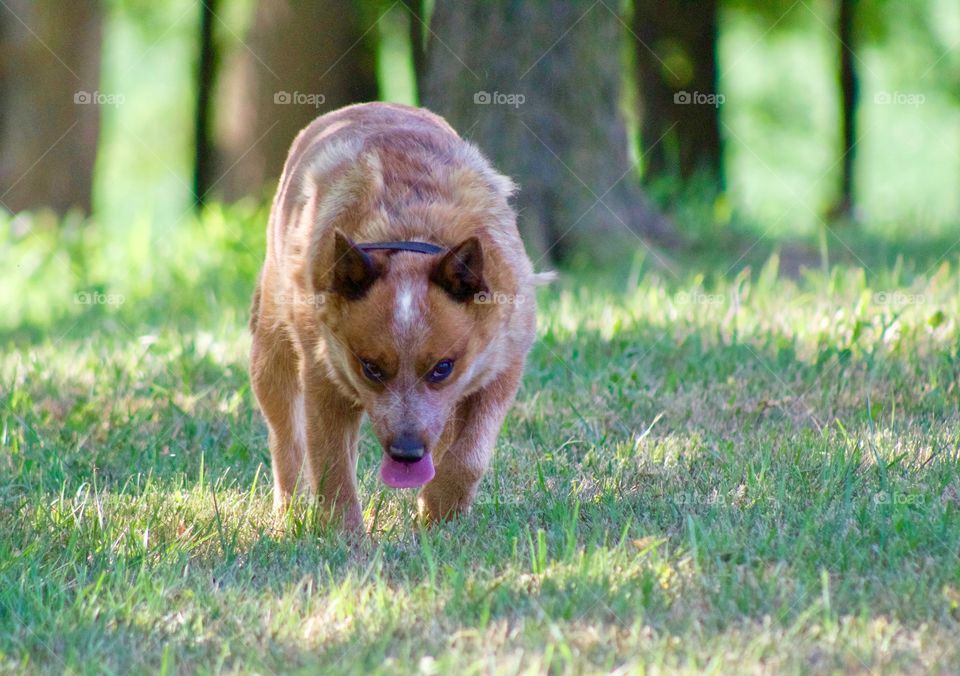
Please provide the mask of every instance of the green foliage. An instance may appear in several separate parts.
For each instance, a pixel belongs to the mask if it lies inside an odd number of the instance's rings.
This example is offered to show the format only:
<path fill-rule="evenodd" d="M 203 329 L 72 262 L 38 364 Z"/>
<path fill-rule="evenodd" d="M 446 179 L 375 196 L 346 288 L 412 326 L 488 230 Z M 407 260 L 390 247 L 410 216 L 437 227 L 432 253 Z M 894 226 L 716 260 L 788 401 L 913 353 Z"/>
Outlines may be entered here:
<path fill-rule="evenodd" d="M 684 181 L 677 176 L 658 179 L 648 183 L 647 192 L 660 209 L 670 214 L 681 234 L 689 244 L 711 246 L 729 235 L 733 217 L 730 197 L 717 189 L 715 178 L 704 172 Z"/>
<path fill-rule="evenodd" d="M 14 218 L 0 216 L 0 264 L 9 272 L 0 279 L 0 294 L 10 300 L 0 321 L 0 331 L 9 335 L 40 335 L 51 327 L 74 330 L 97 330 L 91 319 L 129 325 L 162 326 L 183 321 L 235 322 L 246 309 L 263 256 L 267 209 L 248 200 L 233 206 L 210 205 L 199 219 L 188 211 L 178 227 L 151 227 L 152 223 L 141 221 L 125 229 L 109 228 L 95 221 L 70 218 L 59 224 L 49 212 L 24 213 Z"/>
<path fill-rule="evenodd" d="M 29 672 L 232 671 L 471 672 L 489 670 L 594 670 L 957 671 L 960 585 L 959 370 L 960 273 L 956 256 L 922 265 L 902 260 L 820 268 L 818 258 L 798 270 L 787 247 L 753 269 L 702 259 L 663 270 L 650 255 L 597 275 L 569 273 L 541 295 L 538 340 L 473 513 L 459 521 L 423 531 L 413 523 L 414 495 L 378 485 L 376 440 L 363 429 L 359 477 L 370 536 L 354 541 L 330 531 L 306 502 L 280 517 L 272 516 L 266 434 L 247 384 L 246 305 L 262 251 L 263 209 L 214 207 L 181 230 L 111 240 L 95 225 L 63 224 L 64 239 L 56 241 L 42 215 L 4 225 L 3 265 L 23 271 L 3 276 L 3 296 L 19 298 L 0 360 L 0 670 Z M 69 294 L 89 286 L 127 295 L 123 305 L 74 305 Z"/>
<path fill-rule="evenodd" d="M 726 157 L 725 162 L 731 206 L 739 218 L 762 231 L 781 236 L 813 233 L 835 200 L 840 170 L 838 51 L 835 23 L 836 3 L 777 2 L 728 2 L 722 16 L 720 38 L 720 88 L 726 99 L 720 110 Z M 880 0 L 858 3 L 856 63 L 861 78 L 860 135 L 856 148 L 856 198 L 866 226 L 883 232 L 940 234 L 954 225 L 960 204 L 958 194 L 960 132 L 953 122 L 960 75 L 960 60 L 952 47 L 960 37 L 960 16 L 956 4 L 930 0 Z"/>

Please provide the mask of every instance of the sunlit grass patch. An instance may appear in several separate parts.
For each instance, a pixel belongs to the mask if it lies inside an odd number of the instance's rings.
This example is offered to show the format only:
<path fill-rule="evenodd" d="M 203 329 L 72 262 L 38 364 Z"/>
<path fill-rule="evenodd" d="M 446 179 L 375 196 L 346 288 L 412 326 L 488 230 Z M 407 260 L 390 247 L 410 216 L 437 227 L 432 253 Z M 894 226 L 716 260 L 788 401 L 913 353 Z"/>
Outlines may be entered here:
<path fill-rule="evenodd" d="M 241 274 L 248 254 L 207 250 L 177 264 L 192 271 L 187 292 L 162 276 L 142 279 L 122 308 L 62 305 L 65 314 L 8 334 L 0 366 L 0 663 L 9 671 L 358 669 L 395 672 L 508 668 L 599 670 L 621 667 L 741 670 L 955 670 L 960 662 L 952 637 L 960 627 L 960 510 L 957 319 L 960 308 L 955 260 L 920 272 L 848 266 L 785 275 L 774 257 L 756 271 L 692 266 L 675 274 L 645 263 L 612 280 L 567 273 L 539 297 L 540 323 L 526 378 L 472 512 L 456 522 L 425 530 L 416 523 L 414 494 L 386 491 L 376 479 L 379 447 L 364 427 L 358 475 L 368 537 L 346 539 L 327 527 L 317 506 L 303 498 L 283 515 L 272 514 L 266 434 L 247 383 L 245 309 L 253 272 Z M 224 248 L 216 227 L 193 242 Z"/>

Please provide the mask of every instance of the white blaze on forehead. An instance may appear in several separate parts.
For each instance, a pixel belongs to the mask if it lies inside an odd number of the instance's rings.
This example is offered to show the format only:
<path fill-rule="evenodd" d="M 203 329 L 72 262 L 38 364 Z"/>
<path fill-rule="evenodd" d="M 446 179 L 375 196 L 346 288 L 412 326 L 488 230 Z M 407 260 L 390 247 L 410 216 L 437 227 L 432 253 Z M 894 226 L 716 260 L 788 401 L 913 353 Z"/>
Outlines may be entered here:
<path fill-rule="evenodd" d="M 408 322 L 412 320 L 413 314 L 413 294 L 412 290 L 408 285 L 399 290 L 397 301 L 397 311 L 399 320 L 403 322 Z"/>
<path fill-rule="evenodd" d="M 397 330 L 401 332 L 407 331 L 415 322 L 418 318 L 418 314 L 420 310 L 419 296 L 421 289 L 410 281 L 404 281 L 397 289 L 395 298 L 394 315 L 394 320 Z"/>

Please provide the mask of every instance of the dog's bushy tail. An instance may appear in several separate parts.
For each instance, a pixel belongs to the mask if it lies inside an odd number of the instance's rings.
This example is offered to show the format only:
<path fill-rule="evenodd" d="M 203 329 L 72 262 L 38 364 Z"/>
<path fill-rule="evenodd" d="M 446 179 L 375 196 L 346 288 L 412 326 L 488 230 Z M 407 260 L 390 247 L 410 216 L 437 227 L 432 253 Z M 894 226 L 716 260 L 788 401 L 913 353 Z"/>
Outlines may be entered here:
<path fill-rule="evenodd" d="M 532 282 L 534 286 L 544 286 L 549 284 L 558 278 L 558 274 L 554 271 L 545 271 L 547 272 L 534 273 L 532 276 Z"/>

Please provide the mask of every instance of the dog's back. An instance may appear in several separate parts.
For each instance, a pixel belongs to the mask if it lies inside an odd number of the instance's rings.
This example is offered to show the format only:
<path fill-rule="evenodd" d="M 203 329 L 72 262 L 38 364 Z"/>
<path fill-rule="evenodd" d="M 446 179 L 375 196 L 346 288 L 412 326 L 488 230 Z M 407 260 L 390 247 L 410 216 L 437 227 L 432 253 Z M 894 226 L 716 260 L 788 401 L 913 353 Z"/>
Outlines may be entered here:
<path fill-rule="evenodd" d="M 481 171 L 489 171 L 487 164 L 475 151 L 464 156 L 464 150 L 469 148 L 443 118 L 423 109 L 388 103 L 371 103 L 350 106 L 321 116 L 302 131 L 292 145 L 273 207 L 271 226 L 275 237 L 280 237 L 288 224 L 295 222 L 298 208 L 314 197 L 315 193 L 336 180 L 335 174 L 350 166 L 359 157 L 372 151 L 379 157 L 378 176 L 365 175 L 386 192 L 382 197 L 394 208 L 413 198 L 421 197 L 435 187 L 432 177 L 437 168 L 467 161 Z M 500 185 L 506 194 L 512 193 L 512 184 Z M 491 171 L 491 181 L 499 176 Z"/>
<path fill-rule="evenodd" d="M 322 116 L 305 128 L 293 143 L 272 209 L 267 234 L 267 258 L 260 283 L 288 297 L 311 297 L 310 267 L 330 270 L 334 259 L 331 232 L 336 228 L 357 241 L 427 240 L 449 248 L 469 237 L 477 235 L 484 247 L 493 284 L 505 293 L 516 294 L 519 288 L 539 283 L 526 256 L 508 200 L 515 187 L 511 181 L 494 170 L 475 147 L 461 139 L 443 119 L 426 110 L 382 102 L 354 105 Z M 261 302 L 257 309 L 263 314 L 273 315 L 272 309 Z M 284 280 L 275 278 L 280 269 L 289 273 Z"/>

